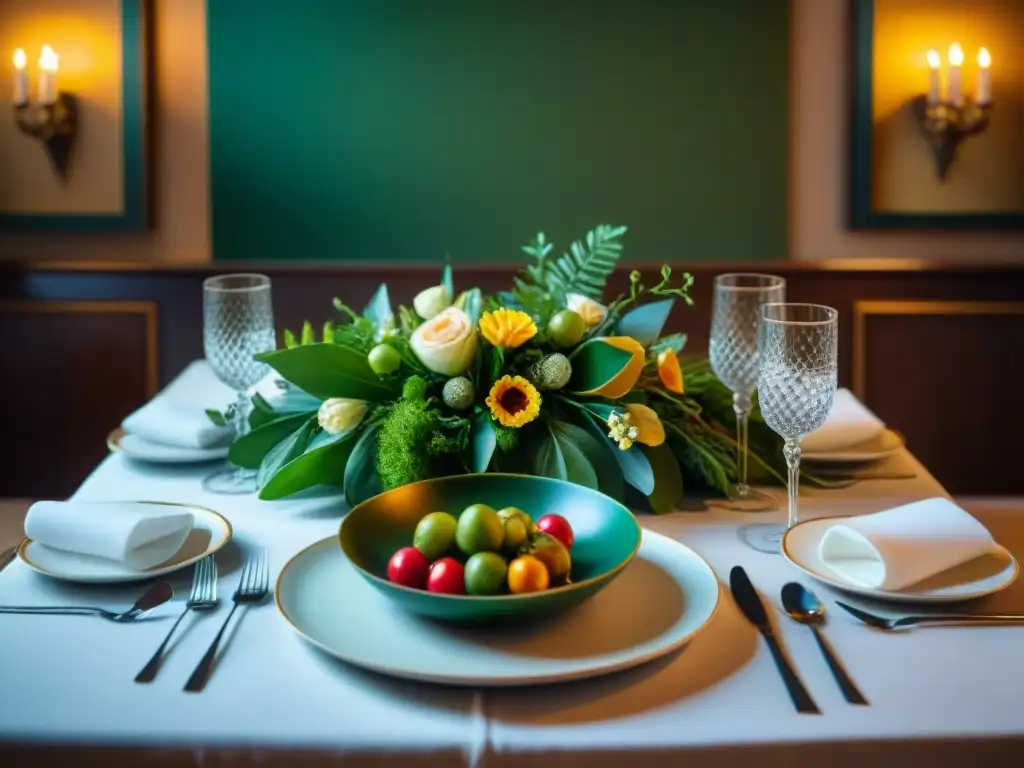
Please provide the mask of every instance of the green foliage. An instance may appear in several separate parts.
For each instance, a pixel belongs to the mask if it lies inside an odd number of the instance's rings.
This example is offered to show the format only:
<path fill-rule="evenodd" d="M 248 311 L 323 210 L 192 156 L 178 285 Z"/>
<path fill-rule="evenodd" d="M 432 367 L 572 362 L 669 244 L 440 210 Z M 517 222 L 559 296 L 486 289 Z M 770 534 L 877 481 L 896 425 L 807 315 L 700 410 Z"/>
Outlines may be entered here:
<path fill-rule="evenodd" d="M 304 451 L 278 469 L 260 489 L 259 496 L 260 500 L 277 500 L 314 486 L 321 485 L 337 486 L 342 483 L 347 463 L 354 447 L 359 429 L 335 436 L 325 432 L 320 433 L 310 441 Z"/>
<path fill-rule="evenodd" d="M 310 418 L 305 421 L 289 436 L 275 445 L 264 457 L 260 465 L 255 482 L 259 488 L 263 489 L 271 478 L 285 465 L 302 454 L 309 444 L 314 431 L 318 428 L 315 418 Z"/>
<path fill-rule="evenodd" d="M 228 458 L 231 463 L 246 468 L 254 469 L 259 467 L 267 453 L 307 421 L 315 417 L 315 413 L 300 413 L 281 416 L 254 429 L 236 440 L 229 449 Z"/>
<path fill-rule="evenodd" d="M 577 293 L 602 302 L 607 279 L 615 269 L 622 250 L 620 239 L 626 231 L 627 227 L 602 224 L 587 233 L 583 241 L 573 241 L 568 252 L 557 258 L 551 258 L 552 244 L 547 242 L 543 232 L 539 233 L 531 244 L 523 246 L 522 250 L 533 257 L 533 262 L 527 265 L 514 282 L 517 296 L 523 301 L 524 287 L 534 286 L 553 296 L 559 306 L 564 306 L 567 293 Z"/>
<path fill-rule="evenodd" d="M 662 514 L 674 511 L 682 498 L 684 490 L 683 477 L 677 457 L 668 443 L 663 443 L 657 446 L 640 446 L 651 466 L 654 476 L 654 491 L 647 497 L 652 510 L 657 514 Z"/>
<path fill-rule="evenodd" d="M 586 393 L 595 391 L 614 379 L 632 360 L 632 353 L 613 346 L 598 338 L 592 338 L 579 345 L 570 356 L 572 374 L 566 389 L 573 392 Z"/>
<path fill-rule="evenodd" d="M 361 352 L 365 355 L 377 343 L 378 329 L 374 320 L 364 315 L 360 315 L 335 296 L 333 300 L 333 307 L 347 319 L 344 323 L 335 324 L 332 335 L 332 343 L 344 347 Z M 384 290 L 384 301 L 387 301 L 386 286 L 381 286 Z M 380 288 L 374 298 L 380 295 Z"/>
<path fill-rule="evenodd" d="M 538 440 L 533 456 L 534 462 L 534 474 L 569 481 L 598 490 L 597 474 L 582 450 L 573 443 L 567 431 L 556 423 L 545 422 L 542 429 L 537 430 Z"/>
<path fill-rule="evenodd" d="M 476 326 L 481 315 L 483 302 L 481 289 L 477 288 L 472 288 L 458 295 L 455 301 L 454 305 L 465 312 L 471 325 Z"/>
<path fill-rule="evenodd" d="M 362 431 L 354 445 L 344 469 L 343 483 L 346 499 L 351 507 L 379 493 L 383 490 L 380 478 L 377 471 L 377 449 L 380 427 L 380 423 L 370 423 Z"/>
<path fill-rule="evenodd" d="M 214 409 L 205 409 L 205 413 L 212 423 L 219 427 L 229 426 L 233 421 L 237 412 L 237 406 L 233 404 L 223 412 L 218 411 Z"/>
<path fill-rule="evenodd" d="M 301 329 L 299 338 L 289 329 L 284 329 L 282 333 L 285 349 L 291 349 L 300 346 L 318 343 L 311 321 L 305 320 Z M 334 325 L 331 321 L 324 322 L 322 333 L 322 341 L 328 343 L 334 343 Z"/>
<path fill-rule="evenodd" d="M 492 424 L 495 431 L 495 436 L 497 448 L 503 453 L 507 454 L 515 451 L 519 444 L 519 440 L 521 429 L 512 427 L 506 427 L 497 423 L 492 420 Z M 489 412 L 487 417 L 490 419 Z"/>
<path fill-rule="evenodd" d="M 369 366 L 365 353 L 348 347 L 319 343 L 256 355 L 256 359 L 266 363 L 280 374 L 285 379 L 306 392 L 318 398 L 345 397 L 377 402 L 392 399 L 396 392 L 396 383 L 379 378 Z"/>
<path fill-rule="evenodd" d="M 375 335 L 378 339 L 394 328 L 395 322 L 388 291 L 386 284 L 381 284 L 369 302 L 363 313 L 363 317 L 371 322 L 377 332 Z M 345 313 L 354 317 L 350 310 Z M 336 306 L 340 303 L 335 299 Z"/>
<path fill-rule="evenodd" d="M 627 336 L 634 339 L 646 348 L 651 347 L 658 339 L 675 303 L 675 299 L 664 299 L 659 301 L 647 303 L 632 309 L 621 317 L 616 328 L 615 335 Z"/>
<path fill-rule="evenodd" d="M 471 468 L 474 473 L 481 473 L 486 471 L 489 466 L 497 444 L 497 434 L 495 428 L 496 424 L 487 410 L 481 410 L 473 420 L 472 437 L 472 455 Z"/>

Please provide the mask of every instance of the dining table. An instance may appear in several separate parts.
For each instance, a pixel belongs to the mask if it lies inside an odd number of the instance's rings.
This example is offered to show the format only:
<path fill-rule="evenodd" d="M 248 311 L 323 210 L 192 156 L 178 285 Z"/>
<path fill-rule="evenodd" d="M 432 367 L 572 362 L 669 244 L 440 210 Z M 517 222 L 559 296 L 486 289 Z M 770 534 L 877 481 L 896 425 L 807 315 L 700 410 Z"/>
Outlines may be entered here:
<path fill-rule="evenodd" d="M 761 488 L 780 501 L 777 511 L 735 512 L 713 502 L 686 503 L 669 515 L 636 511 L 641 525 L 683 543 L 705 559 L 719 578 L 719 603 L 709 622 L 682 649 L 638 667 L 593 679 L 519 688 L 455 687 L 393 679 L 337 660 L 299 636 L 275 607 L 273 596 L 243 612 L 202 693 L 185 692 L 183 686 L 229 610 L 244 552 L 265 547 L 272 580 L 291 557 L 314 542 L 335 535 L 348 507 L 339 488 L 314 488 L 283 501 L 260 501 L 255 494 L 217 495 L 202 488 L 210 465 L 160 465 L 137 462 L 117 452 L 108 454 L 71 497 L 74 501 L 149 500 L 201 505 L 221 513 L 233 526 L 232 542 L 219 553 L 221 603 L 212 615 L 193 615 L 183 624 L 155 681 L 145 685 L 133 679 L 158 646 L 189 595 L 190 568 L 173 576 L 176 597 L 147 620 L 124 624 L 77 616 L 0 615 L 0 765 L 304 766 L 308 765 L 541 766 L 857 766 L 1024 764 L 1024 626 L 937 626 L 888 632 L 868 627 L 836 606 L 842 594 L 810 578 L 781 556 L 752 550 L 736 535 L 740 525 L 785 521 L 785 489 Z M 870 513 L 948 492 L 906 448 L 871 469 L 895 472 L 897 477 L 866 478 L 841 489 L 801 488 L 801 519 Z M 145 585 L 80 585 L 47 578 L 17 559 L 0 572 L 0 604 L 129 606 Z M 810 715 L 796 712 L 766 644 L 739 610 L 727 586 L 731 567 L 741 564 L 768 607 L 771 623 L 822 713 Z M 791 580 L 812 588 L 826 606 L 825 636 L 869 704 L 847 704 L 821 655 L 812 631 L 784 614 L 779 591 Z M 1009 508 L 978 517 L 1019 560 L 1024 553 L 1024 519 Z M 999 593 L 956 608 L 971 611 L 1024 611 L 1024 584 L 1019 580 Z M 892 615 L 917 611 L 916 605 L 873 605 L 872 609 Z M 660 606 L 637 593 L 637 605 L 656 614 Z M 614 631 L 618 616 L 606 616 L 608 631 Z"/>

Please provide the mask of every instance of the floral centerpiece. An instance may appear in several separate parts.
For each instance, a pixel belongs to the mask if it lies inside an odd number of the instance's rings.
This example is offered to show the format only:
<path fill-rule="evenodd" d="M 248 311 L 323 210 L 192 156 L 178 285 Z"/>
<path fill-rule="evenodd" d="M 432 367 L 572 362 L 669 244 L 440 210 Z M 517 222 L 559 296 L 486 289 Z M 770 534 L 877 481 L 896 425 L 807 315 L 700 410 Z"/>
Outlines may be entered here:
<path fill-rule="evenodd" d="M 682 357 L 686 335 L 662 331 L 676 303 L 691 305 L 692 276 L 663 266 L 659 282 L 645 286 L 639 272 L 631 272 L 628 290 L 608 301 L 604 289 L 620 258 L 625 227 L 600 225 L 558 256 L 542 232 L 523 249 L 530 258 L 508 291 L 485 296 L 478 287 L 458 287 L 450 265 L 444 268 L 440 283 L 417 294 L 411 307 L 393 307 L 384 284 L 361 313 L 335 298 L 341 322 L 327 322 L 318 336 L 308 321 L 299 335 L 284 331 L 285 348 L 257 356 L 279 374 L 286 394 L 273 404 L 261 395 L 252 397 L 251 430 L 233 442 L 228 458 L 237 465 L 256 469 L 260 499 L 280 499 L 317 484 L 341 486 L 351 505 L 386 490 L 428 478 L 468 472 L 517 472 L 558 478 L 594 488 L 619 500 L 645 500 L 655 513 L 674 510 L 687 490 L 723 492 L 738 475 L 731 392 L 714 377 L 706 360 Z M 750 424 L 750 474 L 753 482 L 782 481 L 781 442 L 766 426 L 755 407 Z"/>

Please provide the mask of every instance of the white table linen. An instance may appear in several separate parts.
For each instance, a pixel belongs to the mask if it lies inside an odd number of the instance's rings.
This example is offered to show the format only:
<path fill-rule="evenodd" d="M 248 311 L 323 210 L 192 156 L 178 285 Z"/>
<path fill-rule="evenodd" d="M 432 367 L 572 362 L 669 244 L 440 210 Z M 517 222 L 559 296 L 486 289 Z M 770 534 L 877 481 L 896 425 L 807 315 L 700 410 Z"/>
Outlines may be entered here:
<path fill-rule="evenodd" d="M 801 438 L 801 448 L 806 453 L 827 453 L 842 450 L 871 440 L 881 435 L 885 429 L 885 424 L 847 389 L 839 387 L 835 394 L 832 408 L 823 425 L 817 430 Z"/>

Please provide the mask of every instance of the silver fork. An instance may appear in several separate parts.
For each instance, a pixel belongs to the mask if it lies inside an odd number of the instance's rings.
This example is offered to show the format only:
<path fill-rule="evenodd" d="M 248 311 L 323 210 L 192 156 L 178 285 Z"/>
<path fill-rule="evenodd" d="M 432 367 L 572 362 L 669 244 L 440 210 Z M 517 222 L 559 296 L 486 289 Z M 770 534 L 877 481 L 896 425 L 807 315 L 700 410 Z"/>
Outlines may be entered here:
<path fill-rule="evenodd" d="M 894 630 L 903 627 L 925 624 L 951 624 L 955 625 L 974 624 L 1012 624 L 1019 625 L 1024 624 L 1024 614 L 942 614 L 906 616 L 894 618 L 888 618 L 876 615 L 837 600 L 837 604 L 849 613 L 871 627 L 883 630 Z"/>
<path fill-rule="evenodd" d="M 183 689 L 188 692 L 198 692 L 202 691 L 211 673 L 219 645 L 235 611 L 240 604 L 257 604 L 265 598 L 269 590 L 269 569 L 266 550 L 246 556 L 242 569 L 238 587 L 233 596 L 233 604 L 232 608 L 209 648 Z"/>
<path fill-rule="evenodd" d="M 215 608 L 219 602 L 216 594 L 217 568 L 215 556 L 211 554 L 199 561 L 194 570 L 191 592 L 184 610 L 178 618 L 152 657 L 134 679 L 136 683 L 150 683 L 155 677 L 163 660 L 164 651 L 182 620 L 192 610 L 202 611 Z"/>

